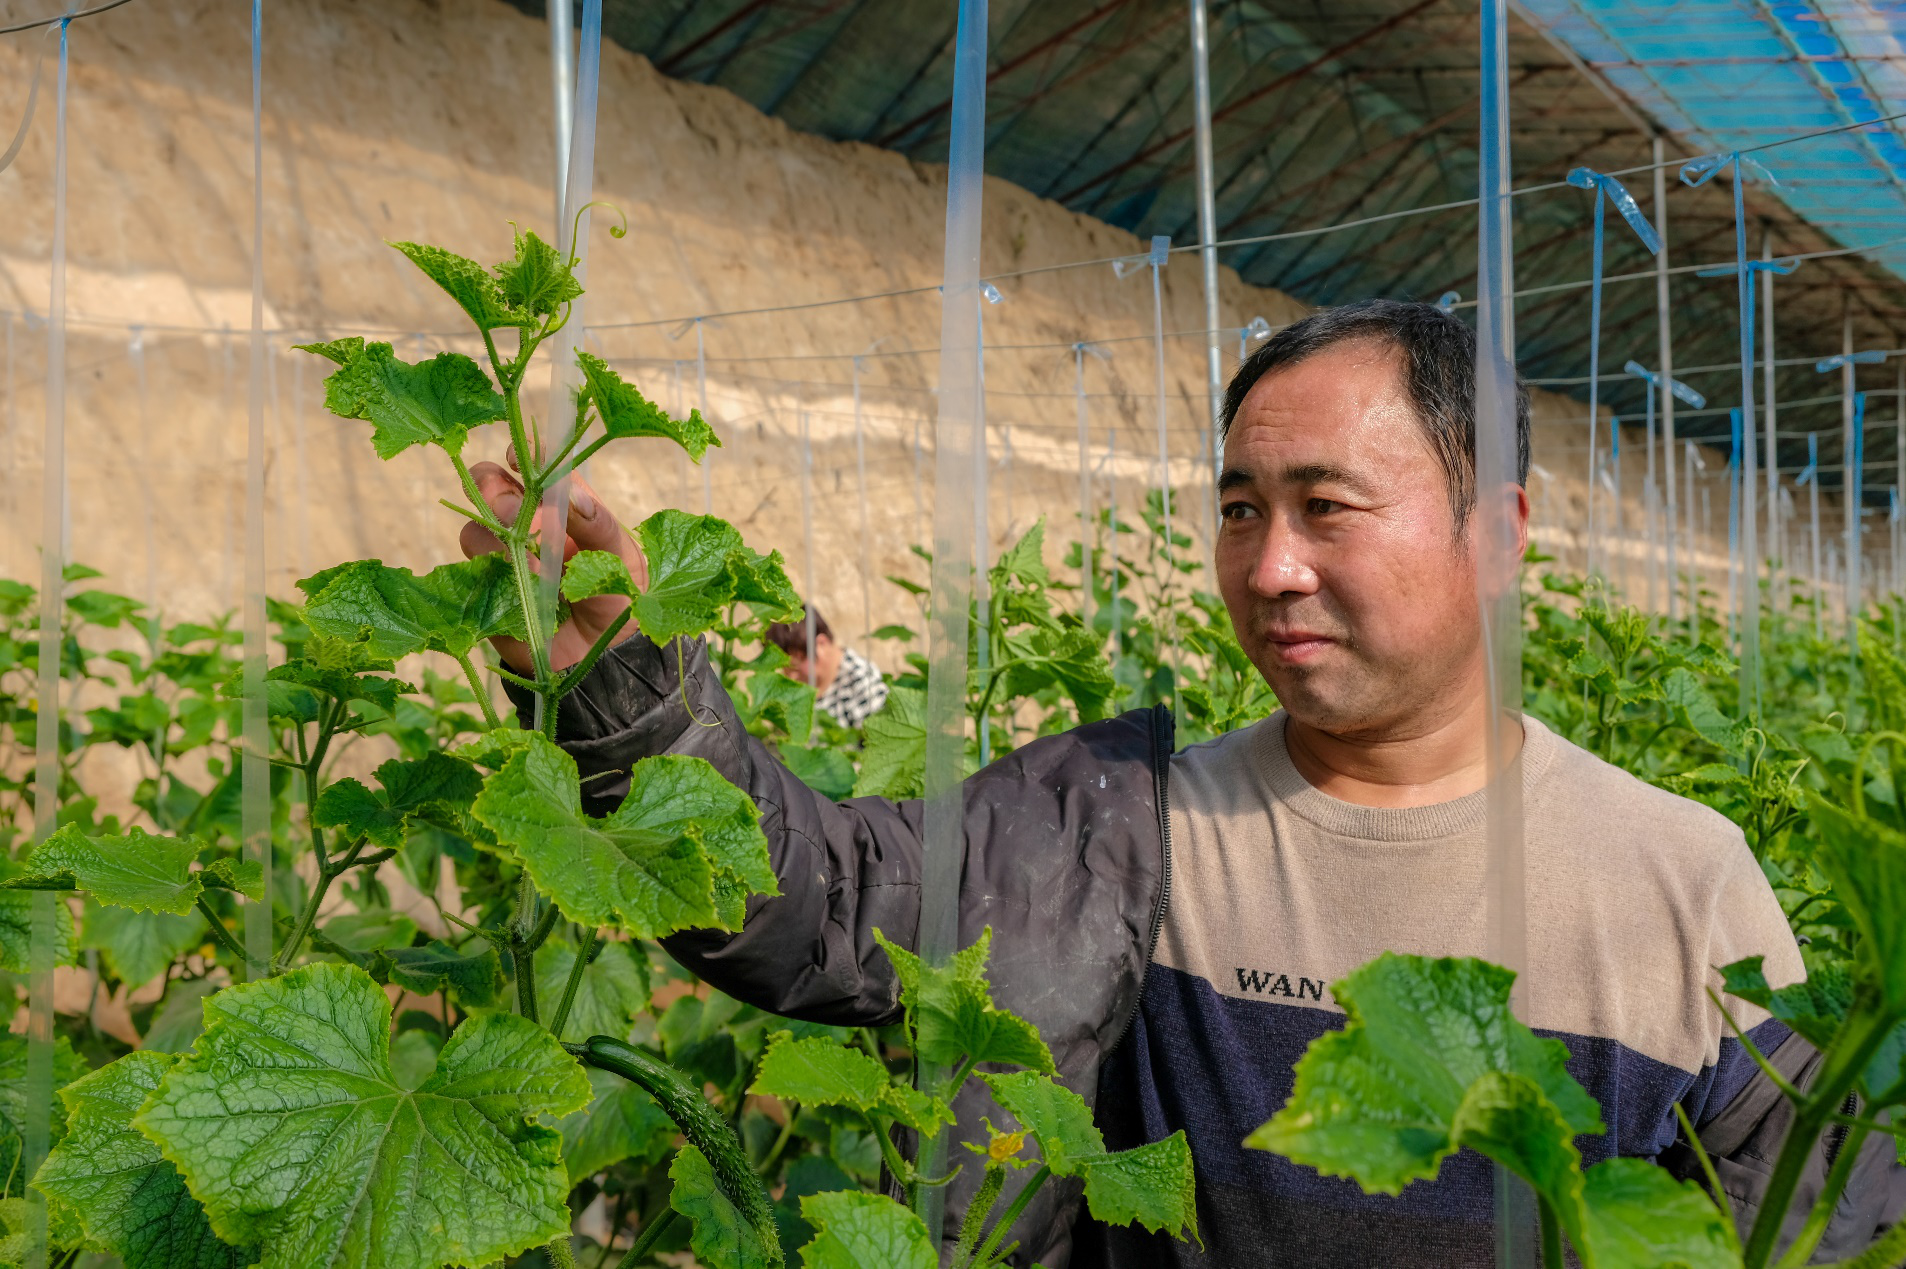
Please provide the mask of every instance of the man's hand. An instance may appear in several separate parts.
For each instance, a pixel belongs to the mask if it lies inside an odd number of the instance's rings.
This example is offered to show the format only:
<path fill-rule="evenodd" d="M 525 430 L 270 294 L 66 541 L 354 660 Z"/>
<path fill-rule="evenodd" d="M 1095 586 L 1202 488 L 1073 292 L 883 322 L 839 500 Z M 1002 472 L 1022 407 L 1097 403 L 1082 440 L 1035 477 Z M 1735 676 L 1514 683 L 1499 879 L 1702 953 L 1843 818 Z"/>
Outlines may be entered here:
<path fill-rule="evenodd" d="M 647 563 L 637 544 L 581 476 L 572 473 L 564 550 L 564 564 L 581 550 L 607 551 L 622 559 L 638 587 L 647 587 Z M 561 626 L 549 647 L 551 669 L 559 670 L 576 664 L 631 601 L 621 596 L 605 595 L 574 603 L 570 610 L 571 620 Z M 489 461 L 473 466 L 471 474 L 490 511 L 505 525 L 513 523 L 522 505 L 524 489 L 514 472 Z M 474 521 L 466 521 L 460 535 L 460 545 L 467 558 L 504 551 L 504 545 L 490 530 Z M 534 672 L 528 645 L 512 638 L 499 637 L 492 640 L 507 666 L 525 676 Z M 544 509 L 535 511 L 531 531 L 540 542 Z M 637 632 L 631 621 L 618 636 L 618 643 Z M 516 466 L 513 452 L 509 457 L 511 468 Z"/>

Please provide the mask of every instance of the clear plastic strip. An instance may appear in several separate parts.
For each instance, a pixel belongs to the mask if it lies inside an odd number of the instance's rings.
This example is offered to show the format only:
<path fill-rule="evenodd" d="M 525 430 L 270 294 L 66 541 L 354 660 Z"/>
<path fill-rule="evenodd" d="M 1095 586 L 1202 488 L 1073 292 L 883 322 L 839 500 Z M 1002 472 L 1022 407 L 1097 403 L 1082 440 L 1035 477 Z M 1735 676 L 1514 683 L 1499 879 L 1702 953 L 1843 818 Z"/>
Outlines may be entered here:
<path fill-rule="evenodd" d="M 1822 568 L 1822 539 L 1820 518 L 1818 464 L 1818 433 L 1808 433 L 1809 467 L 1797 483 L 1807 483 L 1809 487 L 1810 529 L 1810 567 L 1815 635 L 1817 640 L 1824 638 L 1824 576 Z"/>
<path fill-rule="evenodd" d="M 1730 447 L 1728 465 L 1729 497 L 1728 522 L 1729 554 L 1726 602 L 1728 622 L 1733 629 L 1741 647 L 1745 648 L 1744 610 L 1744 562 L 1742 557 L 1743 479 L 1743 434 L 1742 409 L 1730 408 Z M 1744 658 L 1740 666 L 1743 709 L 1748 703 L 1746 665 Z"/>
<path fill-rule="evenodd" d="M 1527 968 L 1520 713 L 1521 608 L 1517 514 L 1509 494 L 1518 481 L 1510 173 L 1506 0 L 1484 0 L 1481 10 L 1481 123 L 1479 140 L 1478 339 L 1475 430 L 1477 504 L 1474 529 L 1477 593 L 1486 656 L 1487 957 L 1517 972 L 1513 1001 L 1519 1015 L 1528 1019 L 1533 991 L 1523 971 Z M 1533 1264 L 1534 1226 L 1529 1191 L 1500 1166 L 1496 1171 L 1497 1265 L 1522 1266 Z"/>
<path fill-rule="evenodd" d="M 929 681 L 924 779 L 924 853 L 917 953 L 930 963 L 942 963 L 955 949 L 958 937 L 958 902 L 964 855 L 962 780 L 964 768 L 967 666 L 975 539 L 974 500 L 976 468 L 986 460 L 980 399 L 980 263 L 987 40 L 987 0 L 960 0 L 954 57 L 939 363 L 929 632 Z M 919 1213 L 937 1247 L 944 1215 L 942 1188 L 920 1187 Z M 944 1171 L 945 1144 L 919 1163 L 930 1176 Z M 922 1081 L 936 1080 L 937 1072 L 921 1070 Z"/>
<path fill-rule="evenodd" d="M 556 223 L 557 251 L 566 258 L 572 251 L 578 260 L 573 273 L 585 291 L 573 301 L 553 364 L 546 425 L 548 453 L 561 452 L 574 425 L 574 396 L 580 373 L 573 350 L 583 346 L 586 332 L 587 243 L 590 218 L 587 208 L 592 196 L 601 44 L 601 0 L 584 0 L 575 100 L 561 214 Z M 545 489 L 542 504 L 539 602 L 544 630 L 554 632 L 569 505 L 569 483 L 566 475 Z M 538 696 L 536 722 L 542 726 L 543 702 Z M 535 919 L 532 913 L 519 913 L 522 919 Z"/>
<path fill-rule="evenodd" d="M 1762 398 L 1765 457 L 1767 543 L 1764 552 L 1776 562 L 1775 567 L 1782 573 L 1788 570 L 1781 527 L 1775 359 L 1774 274 L 1770 270 L 1761 279 L 1762 359 L 1763 367 Z M 1764 231 L 1762 239 L 1762 261 L 1771 261 L 1771 236 Z M 1772 597 L 1778 611 L 1784 611 L 1783 595 L 1776 594 Z M 1770 571 L 1769 586 L 1776 586 L 1778 574 Z"/>
<path fill-rule="evenodd" d="M 1084 384 L 1084 363 L 1086 344 L 1074 344 L 1075 378 L 1075 402 L 1078 454 L 1079 537 L 1081 554 L 1081 618 L 1088 631 L 1092 626 L 1094 590 L 1094 555 L 1095 537 L 1092 524 L 1088 424 L 1089 413 Z"/>
<path fill-rule="evenodd" d="M 1843 308 L 1843 348 L 1837 362 L 1842 378 L 1843 457 L 1842 462 L 1843 518 L 1842 549 L 1845 566 L 1843 597 L 1845 637 L 1851 654 L 1857 647 L 1857 608 L 1854 601 L 1858 564 L 1856 553 L 1858 521 L 1857 485 L 1854 468 L 1856 450 L 1855 397 L 1856 374 L 1853 343 L 1853 321 L 1850 300 Z"/>
<path fill-rule="evenodd" d="M 1190 42 L 1192 55 L 1194 131 L 1202 287 L 1207 338 L 1207 418 L 1213 485 L 1222 466 L 1216 438 L 1224 388 L 1219 311 L 1219 283 L 1209 55 L 1207 0 L 1189 0 Z M 1214 525 L 1208 522 L 1204 528 L 1208 538 L 1213 535 Z"/>
<path fill-rule="evenodd" d="M 39 628 L 34 813 L 34 842 L 41 843 L 56 829 L 61 771 L 59 714 L 61 682 L 64 570 L 68 548 L 66 537 L 65 404 L 69 39 L 70 20 L 60 22 L 55 115 L 54 205 L 47 332 L 41 552 L 42 562 Z M 53 891 L 33 891 L 30 915 L 27 1050 L 20 1177 L 30 1181 L 49 1152 L 53 1095 L 55 918 L 60 896 Z M 46 1203 L 38 1191 L 23 1186 L 27 1211 L 27 1269 L 44 1269 L 48 1260 Z"/>
<path fill-rule="evenodd" d="M 698 404 L 702 418 L 712 424 L 712 417 L 708 394 L 704 320 L 697 317 L 694 322 L 696 341 L 696 365 Z M 704 453 L 700 463 L 704 509 L 704 515 L 713 515 L 712 490 L 712 468 L 715 456 L 712 450 Z"/>
<path fill-rule="evenodd" d="M 803 541 L 803 588 L 806 670 L 806 681 L 810 691 L 817 690 L 817 617 L 815 603 L 815 553 L 812 510 L 813 494 L 813 465 L 808 411 L 803 408 L 799 414 L 800 466 L 800 498 Z M 796 743 L 805 744 L 809 737 L 793 737 Z"/>
<path fill-rule="evenodd" d="M 1848 539 L 1846 549 L 1847 567 L 1845 601 L 1847 608 L 1846 624 L 1849 649 L 1857 665 L 1859 654 L 1859 621 L 1864 605 L 1863 560 L 1863 499 L 1866 392 L 1855 392 L 1852 399 L 1853 407 L 1851 427 L 1852 444 L 1850 452 L 1848 493 L 1844 499 L 1848 505 Z"/>
<path fill-rule="evenodd" d="M 1669 296 L 1669 244 L 1664 147 L 1660 134 L 1652 138 L 1654 213 L 1656 233 L 1661 245 L 1656 257 L 1656 299 L 1658 334 L 1657 367 L 1660 378 L 1660 429 L 1666 558 L 1666 614 L 1669 621 L 1674 621 L 1679 611 L 1679 571 L 1677 545 L 1678 532 L 1674 400 L 1671 388 L 1673 371 L 1672 326 Z"/>
<path fill-rule="evenodd" d="M 1738 524 L 1740 573 L 1739 706 L 1742 713 L 1758 717 L 1761 702 L 1759 643 L 1760 606 L 1756 452 L 1756 419 L 1753 372 L 1755 352 L 1755 271 L 1748 260 L 1744 199 L 1746 168 L 1751 162 L 1735 155 L 1734 194 L 1741 357 L 1740 433 L 1736 445 L 1738 457 L 1737 489 L 1739 505 L 1733 516 Z"/>
<path fill-rule="evenodd" d="M 252 0 L 252 62 L 254 198 L 249 358 L 243 616 L 241 795 L 241 830 L 244 859 L 261 867 L 264 901 L 243 903 L 245 949 L 256 973 L 265 974 L 273 956 L 273 855 L 271 837 L 269 739 L 265 692 L 267 651 L 265 478 L 266 456 L 264 394 L 268 352 L 264 328 L 264 193 L 262 126 L 262 0 Z"/>
<path fill-rule="evenodd" d="M 1591 317 L 1589 361 L 1589 465 L 1586 510 L 1587 525 L 1585 558 L 1587 575 L 1593 577 L 1596 571 L 1599 542 L 1596 512 L 1599 411 L 1599 366 L 1604 248 L 1605 197 L 1597 184 L 1594 201 L 1592 256 Z"/>
<path fill-rule="evenodd" d="M 557 221 L 568 219 L 564 213 L 575 98 L 573 50 L 574 38 L 572 0 L 551 0 L 545 5 L 549 30 L 554 137 L 554 208 Z"/>
<path fill-rule="evenodd" d="M 863 639 L 872 633 L 871 587 L 872 573 L 870 515 L 867 484 L 865 437 L 862 413 L 861 376 L 862 358 L 857 356 L 852 360 L 855 451 L 861 563 L 861 585 L 863 604 Z"/>

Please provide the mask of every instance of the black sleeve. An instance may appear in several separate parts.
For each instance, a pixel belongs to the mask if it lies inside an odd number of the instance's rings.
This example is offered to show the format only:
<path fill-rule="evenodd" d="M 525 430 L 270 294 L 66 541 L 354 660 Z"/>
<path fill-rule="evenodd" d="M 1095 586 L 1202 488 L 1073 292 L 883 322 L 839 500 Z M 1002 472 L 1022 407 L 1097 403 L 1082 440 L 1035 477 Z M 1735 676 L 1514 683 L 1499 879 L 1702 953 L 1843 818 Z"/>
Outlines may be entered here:
<path fill-rule="evenodd" d="M 750 899 L 743 932 L 687 931 L 663 940 L 665 948 L 688 969 L 735 998 L 788 1017 L 840 1025 L 878 1025 L 898 1019 L 898 983 L 890 962 L 871 937 L 874 929 L 911 948 L 918 924 L 922 804 L 867 797 L 837 804 L 798 781 L 769 749 L 744 731 L 699 639 L 661 648 L 640 633 L 611 648 L 577 689 L 559 703 L 558 740 L 580 765 L 586 810 L 601 817 L 619 805 L 630 785 L 629 769 L 644 757 L 672 753 L 703 758 L 757 803 L 781 894 Z M 529 693 L 510 687 L 520 715 L 532 708 Z"/>
<path fill-rule="evenodd" d="M 1793 1107 L 1764 1072 L 1757 1070 L 1747 1085 L 1699 1131 L 1744 1240 L 1759 1215 L 1774 1165 L 1793 1120 Z M 1817 1262 L 1835 1261 L 1856 1256 L 1906 1215 L 1906 1168 L 1899 1164 L 1893 1137 L 1875 1132 L 1865 1142 L 1813 1259 Z M 1846 1140 L 1844 1134 L 1832 1129 L 1817 1144 L 1798 1185 L 1776 1246 L 1782 1251 L 1798 1235 L 1814 1202 L 1825 1188 L 1826 1174 Z M 1807 1088 L 1821 1064 L 1821 1053 L 1799 1035 L 1791 1035 L 1769 1057 L 1769 1063 L 1796 1087 Z M 1660 1161 L 1678 1176 L 1701 1182 L 1699 1162 L 1686 1141 L 1678 1138 Z"/>

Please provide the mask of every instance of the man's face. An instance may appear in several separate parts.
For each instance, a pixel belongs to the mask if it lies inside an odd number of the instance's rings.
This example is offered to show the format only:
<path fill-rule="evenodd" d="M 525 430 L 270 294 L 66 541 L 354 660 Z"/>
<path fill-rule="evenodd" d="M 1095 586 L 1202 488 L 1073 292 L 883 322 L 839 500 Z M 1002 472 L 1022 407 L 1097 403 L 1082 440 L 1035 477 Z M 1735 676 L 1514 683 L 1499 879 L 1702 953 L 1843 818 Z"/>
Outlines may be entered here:
<path fill-rule="evenodd" d="M 1295 719 L 1345 738 L 1401 739 L 1429 731 L 1472 702 L 1481 685 L 1483 662 L 1471 531 L 1457 536 L 1445 477 L 1407 395 L 1398 352 L 1373 340 L 1335 345 L 1261 379 L 1246 397 L 1227 436 L 1216 562 L 1220 589 L 1244 649 Z"/>

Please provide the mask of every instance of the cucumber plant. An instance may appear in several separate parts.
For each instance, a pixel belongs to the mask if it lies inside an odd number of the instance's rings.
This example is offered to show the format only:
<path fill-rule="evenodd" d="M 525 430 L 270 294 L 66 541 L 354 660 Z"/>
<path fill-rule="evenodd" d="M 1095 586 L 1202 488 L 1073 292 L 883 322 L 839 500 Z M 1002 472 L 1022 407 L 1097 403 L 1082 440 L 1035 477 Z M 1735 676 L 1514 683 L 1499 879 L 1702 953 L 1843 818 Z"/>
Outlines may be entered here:
<path fill-rule="evenodd" d="M 172 949 L 203 967 L 169 1045 L 156 1018 L 143 1047 L 93 1068 L 60 1036 L 54 1149 L 29 1184 L 48 1205 L 50 1246 L 66 1261 L 87 1250 L 117 1255 L 128 1268 L 487 1265 L 531 1252 L 573 1266 L 572 1209 L 595 1171 L 685 1137 L 670 1167 L 669 1211 L 646 1220 L 623 1266 L 672 1248 L 670 1226 L 685 1218 L 689 1244 L 711 1269 L 782 1264 L 785 1219 L 761 1180 L 803 1107 L 860 1122 L 902 1185 L 923 1185 L 887 1135 L 897 1121 L 929 1136 L 950 1127 L 949 1101 L 979 1062 L 1018 1062 L 1033 1083 L 984 1075 L 1046 1155 L 1005 1216 L 986 1224 L 1019 1149 L 991 1156 L 963 1259 L 997 1264 L 1012 1220 L 1049 1175 L 1081 1175 L 1100 1215 L 1195 1232 L 1189 1159 L 1182 1138 L 1124 1156 L 1104 1152 L 1078 1099 L 1050 1081 L 1051 1059 L 1032 1026 L 991 1006 L 981 944 L 940 970 L 890 947 L 904 982 L 911 1050 L 957 1066 L 946 1086 L 921 1092 L 892 1077 L 879 1041 L 800 1025 L 772 1038 L 751 1068 L 748 1089 L 789 1099 L 782 1141 L 757 1159 L 730 1119 L 649 1046 L 686 1060 L 696 1045 L 671 1021 L 689 1005 L 716 1030 L 735 1015 L 701 993 L 674 1002 L 644 1044 L 634 1021 L 649 1001 L 649 941 L 686 929 L 739 930 L 750 897 L 778 893 L 756 806 L 700 758 L 661 755 L 636 763 L 626 797 L 605 817 L 588 813 L 576 761 L 553 742 L 557 708 L 631 621 L 665 649 L 734 624 L 738 613 L 785 621 L 799 610 L 778 554 L 758 555 L 722 520 L 664 509 L 633 530 L 648 567 L 641 587 L 616 555 L 586 551 L 567 563 L 556 611 L 543 609 L 536 513 L 545 492 L 611 439 L 670 439 L 696 460 L 718 439 L 698 414 L 672 419 L 600 359 L 578 350 L 573 412 L 542 427 L 523 407 L 523 388 L 539 348 L 561 336 L 577 296 L 576 261 L 519 229 L 511 258 L 491 268 L 433 246 L 393 244 L 462 308 L 481 338 L 486 364 L 454 351 L 408 363 L 388 344 L 350 337 L 301 347 L 332 362 L 325 402 L 336 415 L 366 422 L 384 459 L 421 444 L 443 452 L 465 497 L 447 505 L 490 530 L 505 552 L 417 573 L 370 559 L 341 564 L 301 581 L 302 607 L 273 609 L 286 655 L 265 678 L 273 748 L 275 890 L 205 821 L 153 816 L 158 833 L 75 816 L 9 869 L 0 893 L 0 948 L 13 955 L 5 917 L 37 888 L 76 893 L 103 912 L 197 924 Z M 808 1192 L 800 1200 L 806 1266 L 890 1266 L 892 1246 L 936 1262 L 917 1217 L 882 1194 Z M 432 850 L 458 844 L 476 882 L 480 920 L 439 911 L 462 934 L 421 943 L 416 922 L 379 904 L 383 863 L 427 881 Z M 520 513 L 505 523 L 481 499 L 462 455 L 472 429 L 505 425 L 525 488 Z M 530 673 L 491 669 L 537 696 L 542 729 L 521 729 L 497 714 L 478 665 L 486 639 L 516 638 L 529 650 Z M 627 607 L 573 664 L 556 665 L 550 649 L 565 603 L 622 595 Z M 234 895 L 273 905 L 279 944 L 269 963 L 252 960 L 231 931 Z M 366 780 L 335 774 L 339 751 L 380 732 L 399 750 Z M 795 1053 L 846 1064 L 860 1084 L 785 1083 Z M 463 687 L 425 674 L 427 693 L 396 677 L 398 662 L 429 653 L 457 665 Z M 18 1169 L 21 1071 L 0 1103 L 0 1146 Z M 0 1207 L 0 1262 L 32 1224 Z M 777 714 L 794 742 L 809 739 L 792 696 Z M 0 1044 L 0 1076 L 25 1063 L 25 1041 Z M 230 683 L 219 697 L 227 745 L 236 732 Z M 118 741 L 147 745 L 143 716 Z M 73 960 L 71 924 L 61 926 L 61 961 Z M 333 916 L 340 887 L 360 912 Z M 414 1007 L 439 996 L 442 1018 Z"/>

